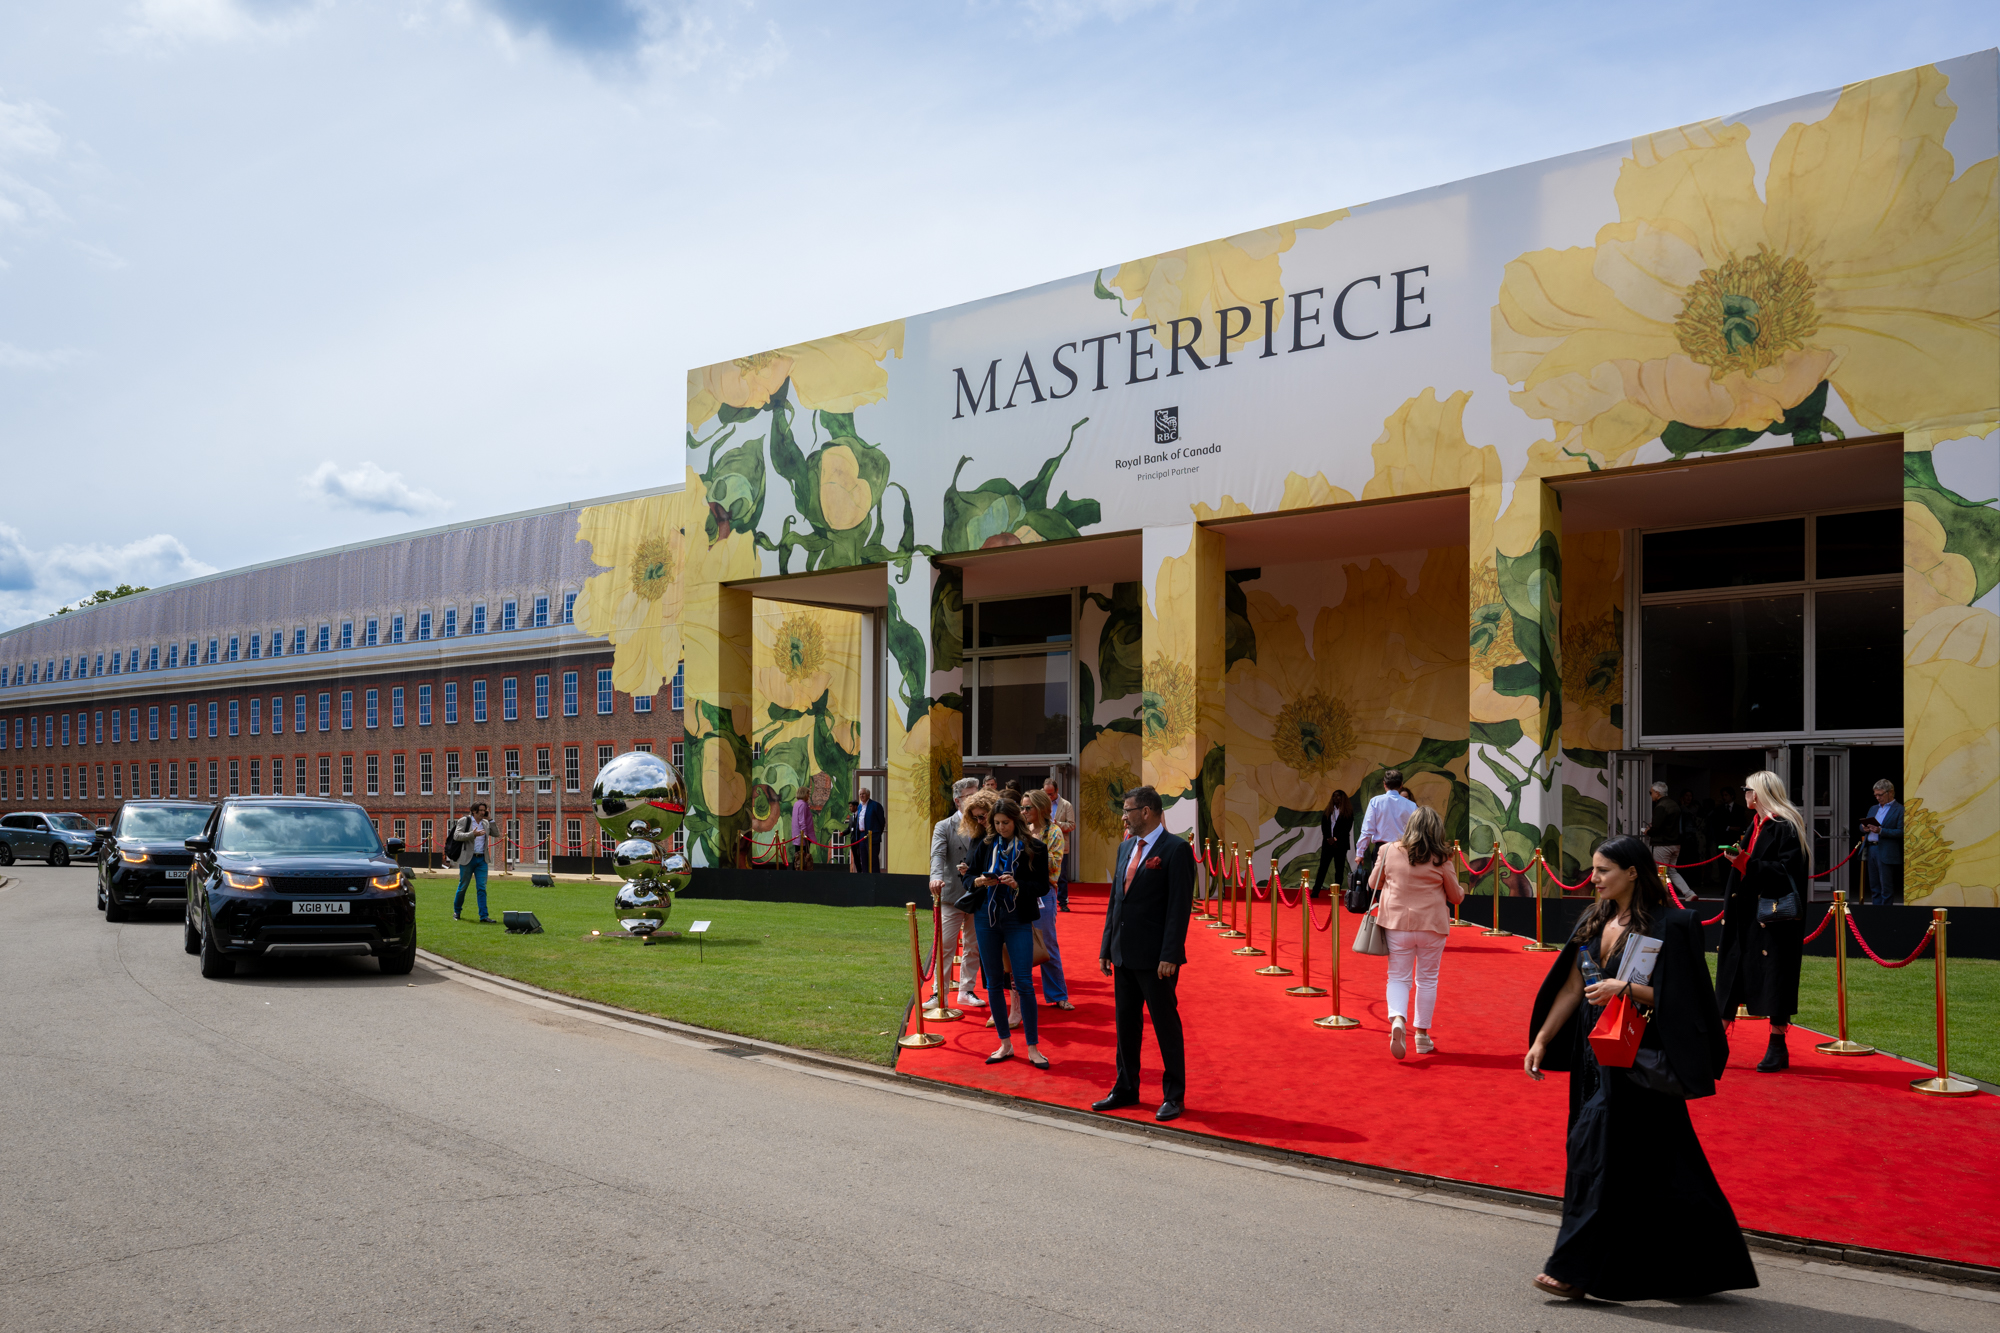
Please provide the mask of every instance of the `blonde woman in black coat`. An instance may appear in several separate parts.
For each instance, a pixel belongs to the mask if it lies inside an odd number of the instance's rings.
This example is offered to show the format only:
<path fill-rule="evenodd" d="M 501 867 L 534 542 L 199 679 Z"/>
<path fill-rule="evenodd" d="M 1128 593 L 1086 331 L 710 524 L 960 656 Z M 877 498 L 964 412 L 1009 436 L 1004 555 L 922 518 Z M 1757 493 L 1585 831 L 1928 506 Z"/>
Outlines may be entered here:
<path fill-rule="evenodd" d="M 1787 1032 L 1797 1008 L 1810 862 L 1804 817 L 1789 801 L 1782 778 L 1770 771 L 1758 771 L 1745 779 L 1743 797 L 1752 821 L 1739 846 L 1728 849 L 1731 868 L 1726 886 L 1723 931 L 1716 968 L 1716 991 L 1719 1014 L 1725 1023 L 1733 1022 L 1739 1004 L 1769 1021 L 1769 1042 L 1757 1072 L 1779 1072 L 1788 1068 Z M 1781 902 L 1795 892 L 1798 912 L 1789 919 L 1759 921 L 1759 900 Z"/>

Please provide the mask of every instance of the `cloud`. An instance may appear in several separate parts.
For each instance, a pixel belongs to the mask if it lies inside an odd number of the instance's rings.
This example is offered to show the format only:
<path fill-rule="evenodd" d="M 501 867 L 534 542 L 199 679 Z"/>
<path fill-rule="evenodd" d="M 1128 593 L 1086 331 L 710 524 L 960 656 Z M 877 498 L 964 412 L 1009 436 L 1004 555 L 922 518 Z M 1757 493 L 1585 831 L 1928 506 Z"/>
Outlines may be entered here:
<path fill-rule="evenodd" d="M 485 0 L 486 6 L 519 36 L 540 34 L 556 45 L 587 56 L 632 55 L 646 45 L 654 13 L 634 0 Z"/>
<path fill-rule="evenodd" d="M 124 582 L 153 588 L 217 572 L 214 567 L 196 558 L 178 538 L 164 533 L 140 538 L 120 546 L 100 544 L 60 545 L 41 552 L 31 548 L 18 530 L 0 522 L 0 626 L 16 625 L 46 616 L 97 589 Z"/>
<path fill-rule="evenodd" d="M 59 348 L 46 351 L 37 351 L 0 341 L 0 371 L 52 371 L 60 369 L 77 359 L 80 353 L 73 348 Z"/>
<path fill-rule="evenodd" d="M 291 35 L 331 0 L 138 0 L 128 35 L 141 41 L 177 41 L 184 40 L 229 41 L 250 37 L 282 37 Z"/>
<path fill-rule="evenodd" d="M 1037 36 L 1046 37 L 1064 34 L 1092 21 L 1102 19 L 1118 24 L 1138 14 L 1170 4 L 1176 10 L 1184 13 L 1194 9 L 1194 0 L 1021 0 L 1019 7 L 1028 29 Z"/>
<path fill-rule="evenodd" d="M 369 512 L 417 515 L 437 512 L 449 507 L 449 501 L 429 491 L 413 488 L 404 481 L 400 473 L 386 471 L 371 461 L 363 461 L 358 466 L 344 470 L 329 459 L 301 480 L 309 492 L 334 503 Z"/>

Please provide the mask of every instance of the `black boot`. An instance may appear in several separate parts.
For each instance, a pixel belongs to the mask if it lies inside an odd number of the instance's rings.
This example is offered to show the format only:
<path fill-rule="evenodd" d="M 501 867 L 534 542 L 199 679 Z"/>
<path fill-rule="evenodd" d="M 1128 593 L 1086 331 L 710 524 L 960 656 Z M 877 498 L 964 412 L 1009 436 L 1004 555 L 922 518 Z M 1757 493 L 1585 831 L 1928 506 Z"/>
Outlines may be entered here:
<path fill-rule="evenodd" d="M 1789 1068 L 1789 1058 L 1786 1046 L 1786 1035 L 1788 1028 L 1774 1030 L 1770 1036 L 1767 1051 L 1756 1067 L 1757 1072 L 1780 1072 Z"/>

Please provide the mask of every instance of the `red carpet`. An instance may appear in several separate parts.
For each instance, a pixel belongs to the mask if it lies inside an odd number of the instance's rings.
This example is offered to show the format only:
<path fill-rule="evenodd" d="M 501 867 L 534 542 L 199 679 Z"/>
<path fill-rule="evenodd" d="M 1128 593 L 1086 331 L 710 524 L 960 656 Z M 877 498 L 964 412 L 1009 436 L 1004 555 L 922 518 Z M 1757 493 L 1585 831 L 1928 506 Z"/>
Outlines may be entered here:
<path fill-rule="evenodd" d="M 1341 1012 L 1363 1021 L 1358 1031 L 1319 1030 L 1308 1021 L 1329 1013 L 1329 1001 L 1283 995 L 1299 978 L 1254 976 L 1270 959 L 1233 957 L 1226 942 L 1196 922 L 1179 992 L 1188 1045 L 1188 1109 L 1175 1128 L 1343 1160 L 1556 1196 L 1562 1194 L 1567 1087 L 1562 1073 L 1536 1084 L 1520 1070 L 1532 997 L 1553 955 L 1525 954 L 1517 937 L 1484 938 L 1472 927 L 1454 930 L 1441 973 L 1434 1056 L 1389 1057 L 1383 992 L 1386 959 L 1343 952 Z M 1932 1098 L 1907 1090 L 1924 1071 L 1888 1057 L 1837 1058 L 1818 1054 L 1803 1027 L 1793 1036 L 1789 1074 L 1754 1074 L 1766 1042 L 1764 1023 L 1737 1023 L 1730 1065 L 1717 1096 L 1690 1105 L 1709 1160 L 1745 1228 L 1992 1266 L 2000 1259 L 2000 1097 Z M 1095 967 L 1106 899 L 1101 891 L 1075 891 L 1059 928 L 1074 1012 L 1040 1006 L 1042 1050 L 1054 1064 L 1045 1074 L 1020 1059 L 990 1068 L 982 1063 L 996 1043 L 981 1008 L 933 1028 L 948 1039 L 936 1049 L 900 1051 L 901 1072 L 1077 1108 L 1106 1094 L 1114 1079 L 1112 986 Z M 1160 1094 L 1157 1050 L 1147 1033 L 1141 1105 L 1115 1114 L 1149 1123 Z M 1298 911 L 1280 916 L 1280 962 L 1297 970 Z M 1314 934 L 1313 981 L 1326 986 L 1326 934 Z M 1253 942 L 1268 948 L 1268 905 L 1260 905 Z M 1337 922 L 1350 939 L 1355 919 L 1343 913 Z"/>

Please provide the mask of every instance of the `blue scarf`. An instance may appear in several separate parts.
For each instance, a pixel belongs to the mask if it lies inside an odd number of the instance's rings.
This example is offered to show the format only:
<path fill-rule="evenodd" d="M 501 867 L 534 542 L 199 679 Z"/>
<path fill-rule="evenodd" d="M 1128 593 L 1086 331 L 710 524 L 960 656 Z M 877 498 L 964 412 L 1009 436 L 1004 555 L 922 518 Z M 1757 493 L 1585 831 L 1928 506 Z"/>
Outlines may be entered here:
<path fill-rule="evenodd" d="M 995 840 L 987 874 L 995 878 L 1014 873 L 1024 843 L 1018 836 L 1010 841 Z M 1001 894 L 1005 895 L 1005 909 L 1011 916 L 1016 910 L 1017 891 L 998 883 L 989 890 L 986 905 L 989 925 L 1000 926 Z"/>

